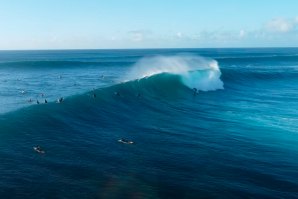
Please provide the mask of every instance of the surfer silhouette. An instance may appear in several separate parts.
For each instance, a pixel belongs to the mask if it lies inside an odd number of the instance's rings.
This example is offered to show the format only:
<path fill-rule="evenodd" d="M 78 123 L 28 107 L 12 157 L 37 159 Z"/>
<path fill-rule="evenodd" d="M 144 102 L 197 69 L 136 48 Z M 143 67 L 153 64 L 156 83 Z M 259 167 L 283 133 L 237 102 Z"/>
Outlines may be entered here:
<path fill-rule="evenodd" d="M 193 94 L 194 96 L 198 94 L 198 90 L 195 88 L 193 88 Z"/>
<path fill-rule="evenodd" d="M 44 154 L 46 152 L 39 146 L 35 146 L 37 147 L 33 147 L 33 148 L 36 152 Z"/>
<path fill-rule="evenodd" d="M 120 93 L 116 91 L 114 94 L 114 95 L 119 96 L 120 96 Z"/>
<path fill-rule="evenodd" d="M 124 139 L 119 139 L 118 142 L 125 144 L 133 144 L 135 142 L 131 141 Z"/>
<path fill-rule="evenodd" d="M 58 99 L 57 102 L 58 103 L 62 103 L 64 100 L 64 98 L 62 97 Z"/>

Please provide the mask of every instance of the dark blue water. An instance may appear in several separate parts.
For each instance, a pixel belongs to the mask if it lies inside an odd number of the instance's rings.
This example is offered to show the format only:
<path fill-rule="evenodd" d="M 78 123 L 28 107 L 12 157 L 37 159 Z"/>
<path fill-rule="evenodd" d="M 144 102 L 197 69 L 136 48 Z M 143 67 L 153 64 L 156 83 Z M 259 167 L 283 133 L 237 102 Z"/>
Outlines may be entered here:
<path fill-rule="evenodd" d="M 64 51 L 0 51 L 0 198 L 165 198 L 298 198 L 298 48 L 270 48 L 268 49 L 183 49 L 141 50 L 86 50 Z M 41 155 L 32 149 L 38 145 L 46 152 Z M 125 144 L 117 141 L 122 138 L 133 141 L 133 144 Z M 55 103 L 59 97 L 64 97 L 63 103 Z M 193 88 L 197 89 L 199 93 L 194 93 Z"/>

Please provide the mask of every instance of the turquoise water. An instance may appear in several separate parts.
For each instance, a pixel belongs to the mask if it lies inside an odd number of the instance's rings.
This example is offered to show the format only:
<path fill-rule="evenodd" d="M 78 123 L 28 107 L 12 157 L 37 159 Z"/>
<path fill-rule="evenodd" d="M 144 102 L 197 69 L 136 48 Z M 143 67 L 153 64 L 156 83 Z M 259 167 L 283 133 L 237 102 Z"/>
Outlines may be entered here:
<path fill-rule="evenodd" d="M 298 198 L 298 94 L 298 48 L 270 48 L 268 49 L 194 49 L 106 50 L 42 51 L 0 51 L 0 198 Z M 32 148 L 38 145 L 45 149 L 45 154 L 36 153 Z M 134 141 L 131 145 L 118 142 L 119 138 Z M 55 103 L 59 97 L 64 97 L 63 103 Z M 199 93 L 193 93 L 193 88 L 197 89 Z"/>

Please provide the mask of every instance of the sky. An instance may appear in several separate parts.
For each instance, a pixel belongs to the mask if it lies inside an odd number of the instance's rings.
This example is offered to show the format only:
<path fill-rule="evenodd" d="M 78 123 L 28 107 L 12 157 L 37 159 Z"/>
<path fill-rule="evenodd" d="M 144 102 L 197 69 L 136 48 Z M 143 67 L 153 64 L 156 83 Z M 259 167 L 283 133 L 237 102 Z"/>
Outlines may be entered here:
<path fill-rule="evenodd" d="M 233 47 L 298 47 L 298 0 L 169 0 L 0 0 L 0 50 L 27 49 L 95 49 L 140 48 L 210 48 Z"/>

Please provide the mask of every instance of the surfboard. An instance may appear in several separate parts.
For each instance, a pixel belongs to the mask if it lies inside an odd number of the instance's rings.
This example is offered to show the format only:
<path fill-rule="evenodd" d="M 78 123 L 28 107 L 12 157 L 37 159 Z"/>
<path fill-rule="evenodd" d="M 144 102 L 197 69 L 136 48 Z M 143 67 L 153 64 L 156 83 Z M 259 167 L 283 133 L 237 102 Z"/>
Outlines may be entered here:
<path fill-rule="evenodd" d="M 44 154 L 46 152 L 43 150 L 37 148 L 39 147 L 33 147 L 34 150 L 39 153 Z"/>
<path fill-rule="evenodd" d="M 133 144 L 134 142 L 133 141 L 129 141 L 121 139 L 119 139 L 118 142 L 126 144 Z"/>

